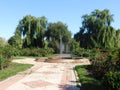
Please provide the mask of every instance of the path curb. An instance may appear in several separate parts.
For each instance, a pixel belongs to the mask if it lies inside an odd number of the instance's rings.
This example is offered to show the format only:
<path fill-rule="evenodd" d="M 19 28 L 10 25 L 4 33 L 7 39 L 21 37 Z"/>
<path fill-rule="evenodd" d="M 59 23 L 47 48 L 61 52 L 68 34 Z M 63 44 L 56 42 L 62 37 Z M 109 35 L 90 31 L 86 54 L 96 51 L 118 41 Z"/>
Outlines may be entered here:
<path fill-rule="evenodd" d="M 73 68 L 76 80 L 76 86 L 80 88 L 81 86 L 81 84 L 77 73 L 75 69 L 75 67 Z"/>

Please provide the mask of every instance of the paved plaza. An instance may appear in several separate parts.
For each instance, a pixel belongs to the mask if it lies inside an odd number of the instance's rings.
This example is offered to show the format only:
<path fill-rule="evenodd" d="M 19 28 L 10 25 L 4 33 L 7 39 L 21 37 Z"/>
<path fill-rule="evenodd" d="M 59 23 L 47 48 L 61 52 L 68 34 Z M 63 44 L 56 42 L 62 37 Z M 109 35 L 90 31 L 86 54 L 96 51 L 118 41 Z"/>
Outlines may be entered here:
<path fill-rule="evenodd" d="M 53 63 L 41 62 L 37 62 L 33 59 L 28 59 L 24 60 L 14 60 L 14 62 L 23 63 L 27 63 L 34 64 L 34 66 L 28 70 L 23 72 L 18 73 L 17 75 L 9 78 L 1 82 L 0 83 L 0 90 L 80 90 L 80 88 L 76 87 L 76 79 L 75 74 L 73 69 L 76 64 L 72 63 L 69 63 L 68 60 L 66 64 L 65 62 L 63 63 Z"/>

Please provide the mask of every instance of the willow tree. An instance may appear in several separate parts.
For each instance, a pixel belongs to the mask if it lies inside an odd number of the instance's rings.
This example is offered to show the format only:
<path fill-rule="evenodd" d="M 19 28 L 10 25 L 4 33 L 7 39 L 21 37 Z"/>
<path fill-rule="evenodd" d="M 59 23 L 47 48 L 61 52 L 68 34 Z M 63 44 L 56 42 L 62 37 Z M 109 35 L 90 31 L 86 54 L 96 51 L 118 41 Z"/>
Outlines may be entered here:
<path fill-rule="evenodd" d="M 8 41 L 8 43 L 12 46 L 16 48 L 20 48 L 18 49 L 22 48 L 23 42 L 23 40 L 21 38 L 21 31 L 19 26 L 17 26 L 15 33 L 15 35 L 11 37 Z"/>
<path fill-rule="evenodd" d="M 45 17 L 44 16 L 42 17 L 37 18 L 33 16 L 29 15 L 26 16 L 21 20 L 20 21 L 15 32 L 15 34 L 14 39 L 17 40 L 19 38 L 21 38 L 22 42 L 22 46 L 25 47 L 43 47 L 44 45 L 44 37 L 46 29 L 47 21 Z"/>
<path fill-rule="evenodd" d="M 113 27 L 112 28 L 111 24 L 113 20 L 113 16 L 114 15 L 110 14 L 109 10 L 106 9 L 102 11 L 98 10 L 93 11 L 90 15 L 87 14 L 82 16 L 82 27 L 81 27 L 79 32 L 74 36 L 76 40 L 80 41 L 81 46 L 87 48 L 97 48 L 95 47 L 102 48 L 110 48 L 114 47 L 115 31 Z"/>

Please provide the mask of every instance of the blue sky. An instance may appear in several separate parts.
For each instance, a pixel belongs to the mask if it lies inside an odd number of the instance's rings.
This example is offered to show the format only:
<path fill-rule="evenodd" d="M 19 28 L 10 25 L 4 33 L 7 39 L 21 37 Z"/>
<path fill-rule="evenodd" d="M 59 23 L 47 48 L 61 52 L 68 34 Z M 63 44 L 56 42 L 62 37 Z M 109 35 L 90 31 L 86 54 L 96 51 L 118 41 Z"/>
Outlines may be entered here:
<path fill-rule="evenodd" d="M 48 22 L 54 22 L 61 21 L 66 24 L 68 25 L 68 29 L 74 34 L 79 31 L 79 29 L 81 26 L 81 16 L 85 14 L 89 14 L 96 9 L 102 10 L 105 9 L 109 9 L 112 14 L 114 14 L 114 21 L 111 25 L 117 29 L 120 28 L 120 4 L 119 6 L 120 2 L 119 0 L 1 0 L 0 3 L 0 37 L 2 37 L 6 39 L 6 40 L 10 38 L 10 37 L 14 35 L 15 30 L 19 22 L 23 17 L 27 15 L 31 15 L 37 17 L 45 16 L 47 18 Z"/>

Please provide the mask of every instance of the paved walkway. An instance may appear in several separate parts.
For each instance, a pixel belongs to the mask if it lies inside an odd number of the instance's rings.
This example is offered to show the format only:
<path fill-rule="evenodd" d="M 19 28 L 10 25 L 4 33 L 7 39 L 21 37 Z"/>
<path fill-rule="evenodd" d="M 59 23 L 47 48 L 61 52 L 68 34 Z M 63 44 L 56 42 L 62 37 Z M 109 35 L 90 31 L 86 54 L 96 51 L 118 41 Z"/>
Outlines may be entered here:
<path fill-rule="evenodd" d="M 32 59 L 27 59 L 30 61 L 28 62 L 25 61 L 27 60 L 18 60 L 14 62 L 25 63 L 30 63 L 35 65 L 30 69 L 24 72 L 20 73 L 17 74 L 17 75 L 7 79 L 7 80 L 0 82 L 0 90 L 80 90 L 80 88 L 76 87 L 76 80 L 73 69 L 74 65 L 75 64 L 65 63 L 49 63 L 39 62 L 36 62 Z"/>

